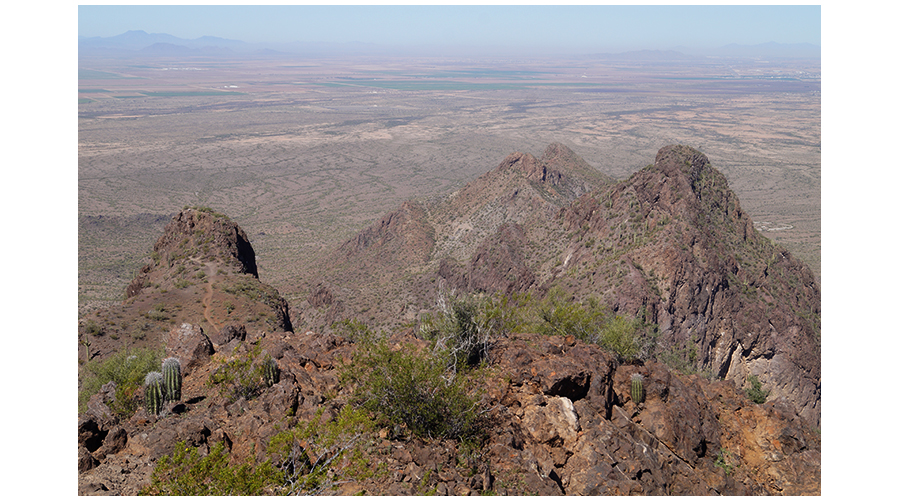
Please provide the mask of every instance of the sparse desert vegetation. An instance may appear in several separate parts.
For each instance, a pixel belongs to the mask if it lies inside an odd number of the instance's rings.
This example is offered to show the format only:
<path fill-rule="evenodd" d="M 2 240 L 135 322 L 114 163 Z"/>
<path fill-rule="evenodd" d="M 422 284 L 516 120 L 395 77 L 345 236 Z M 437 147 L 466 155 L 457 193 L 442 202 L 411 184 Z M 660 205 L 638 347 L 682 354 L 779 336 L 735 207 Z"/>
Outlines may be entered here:
<path fill-rule="evenodd" d="M 87 59 L 79 62 L 79 303 L 81 311 L 122 299 L 122 292 L 170 216 L 186 205 L 210 206 L 250 230 L 263 280 L 277 288 L 289 301 L 307 295 L 314 284 L 302 280 L 315 257 L 332 248 L 407 199 L 445 195 L 492 168 L 512 151 L 539 151 L 554 140 L 568 145 L 601 172 L 621 179 L 640 169 L 665 143 L 689 144 L 703 151 L 725 176 L 759 229 L 809 264 L 818 276 L 820 247 L 820 86 L 818 61 L 723 61 L 698 64 L 647 64 L 589 59 L 516 61 L 405 60 L 254 60 L 235 61 L 150 59 L 139 65 L 120 60 Z M 162 71 L 174 67 L 191 67 L 193 71 Z"/>

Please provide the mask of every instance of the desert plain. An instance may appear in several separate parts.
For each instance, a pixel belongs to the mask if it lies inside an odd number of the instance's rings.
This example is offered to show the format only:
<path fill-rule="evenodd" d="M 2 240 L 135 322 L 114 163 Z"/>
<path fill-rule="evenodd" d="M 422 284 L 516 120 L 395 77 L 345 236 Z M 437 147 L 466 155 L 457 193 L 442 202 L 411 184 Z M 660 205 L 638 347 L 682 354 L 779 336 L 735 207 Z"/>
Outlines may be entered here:
<path fill-rule="evenodd" d="M 311 262 L 408 199 L 446 195 L 498 165 L 508 154 L 518 151 L 539 155 L 550 142 L 562 142 L 600 171 L 621 180 L 654 161 L 655 154 L 665 144 L 682 143 L 701 150 L 725 176 L 759 231 L 807 263 L 818 277 L 821 273 L 821 81 L 819 60 L 698 58 L 644 53 L 639 57 L 573 56 L 569 58 L 466 58 L 243 56 L 232 59 L 205 57 L 80 58 L 78 83 L 78 298 L 80 314 L 123 299 L 124 288 L 148 257 L 166 222 L 185 205 L 207 206 L 230 217 L 250 235 L 262 281 L 274 285 L 289 302 L 305 298 L 315 283 L 309 283 Z"/>

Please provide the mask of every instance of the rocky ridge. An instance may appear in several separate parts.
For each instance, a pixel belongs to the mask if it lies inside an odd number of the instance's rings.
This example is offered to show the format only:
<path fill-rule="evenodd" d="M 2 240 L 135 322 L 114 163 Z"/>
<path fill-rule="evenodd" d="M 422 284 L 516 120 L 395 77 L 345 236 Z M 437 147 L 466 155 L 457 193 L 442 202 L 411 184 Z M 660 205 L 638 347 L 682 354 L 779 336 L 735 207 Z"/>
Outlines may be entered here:
<path fill-rule="evenodd" d="M 396 299 L 408 302 L 404 310 L 385 300 L 384 312 L 415 319 L 442 286 L 477 292 L 539 291 L 562 285 L 573 297 L 592 292 L 620 311 L 641 311 L 660 325 L 661 342 L 695 347 L 700 366 L 717 367 L 720 379 L 683 375 L 652 359 L 624 364 L 598 346 L 567 337 L 518 334 L 496 339 L 491 348 L 491 362 L 481 381 L 486 435 L 481 447 L 473 452 L 454 440 L 420 438 L 385 428 L 372 437 L 367 453 L 385 466 L 381 474 L 341 485 L 341 494 L 678 494 L 820 494 L 819 379 L 816 323 L 800 313 L 818 310 L 818 289 L 806 282 L 804 266 L 757 234 L 725 182 L 700 152 L 679 146 L 663 148 L 652 166 L 617 184 L 599 176 L 589 180 L 579 176 L 575 154 L 554 145 L 538 160 L 526 154 L 513 155 L 493 171 L 443 201 L 407 203 L 331 254 L 346 279 L 339 286 L 326 276 L 291 323 L 283 298 L 258 280 L 251 246 L 238 244 L 244 232 L 220 213 L 186 208 L 168 225 L 122 306 L 95 315 L 108 329 L 98 336 L 91 333 L 93 358 L 101 358 L 135 339 L 125 327 L 130 315 L 164 302 L 170 317 L 145 333 L 144 342 L 160 342 L 184 367 L 183 397 L 157 417 L 141 409 L 126 419 L 112 412 L 116 387 L 105 385 L 79 416 L 79 494 L 137 494 L 149 483 L 154 464 L 182 441 L 206 454 L 217 443 L 224 444 L 235 464 L 248 459 L 262 460 L 267 442 L 281 429 L 316 418 L 330 422 L 348 402 L 351 388 L 340 382 L 339 370 L 362 344 L 311 325 L 360 314 L 350 295 L 361 282 L 385 290 L 405 279 L 408 286 Z M 225 364 L 263 353 L 277 360 L 281 380 L 251 396 L 233 398 L 211 388 L 208 380 Z M 773 394 L 765 404 L 752 403 L 742 391 L 748 374 L 756 374 Z M 409 330 L 399 329 L 388 342 L 396 349 L 424 343 Z M 645 391 L 637 402 L 632 395 L 631 378 L 640 374 Z"/>
<path fill-rule="evenodd" d="M 330 303 L 314 307 L 310 301 L 294 305 L 293 318 L 305 328 L 323 329 L 336 319 L 353 318 L 387 326 L 413 322 L 434 309 L 440 289 L 485 294 L 521 292 L 540 297 L 553 287 L 562 287 L 576 301 L 595 296 L 618 314 L 626 314 L 659 325 L 657 351 L 689 368 L 748 387 L 751 375 L 757 377 L 774 397 L 784 397 L 816 426 L 820 418 L 820 292 L 811 271 L 784 249 L 759 234 L 725 179 L 701 152 L 684 145 L 661 148 L 654 162 L 621 182 L 585 174 L 584 161 L 563 145 L 550 145 L 540 159 L 525 153 L 510 154 L 499 166 L 448 197 L 432 202 L 407 202 L 324 260 L 316 293 L 328 293 Z"/>
<path fill-rule="evenodd" d="M 125 346 L 133 347 L 158 346 L 172 327 L 185 322 L 199 325 L 214 336 L 227 327 L 235 328 L 244 324 L 251 340 L 268 332 L 292 330 L 287 303 L 275 289 L 259 280 L 254 251 L 244 231 L 227 217 L 206 208 L 187 207 L 171 219 L 154 245 L 145 265 L 137 273 L 125 291 L 125 300 L 120 304 L 92 312 L 79 321 L 79 339 L 81 360 L 101 360 Z"/>

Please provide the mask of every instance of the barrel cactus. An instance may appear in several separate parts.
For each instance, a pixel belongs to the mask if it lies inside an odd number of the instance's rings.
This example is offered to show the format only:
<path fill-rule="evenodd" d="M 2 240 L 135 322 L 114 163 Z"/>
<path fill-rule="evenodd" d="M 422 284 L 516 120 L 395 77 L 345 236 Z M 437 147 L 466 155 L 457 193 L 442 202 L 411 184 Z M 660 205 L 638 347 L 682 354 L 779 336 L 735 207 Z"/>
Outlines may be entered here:
<path fill-rule="evenodd" d="M 267 356 L 262 364 L 264 380 L 267 386 L 271 387 L 279 381 L 279 370 L 276 360 L 268 356 Z"/>
<path fill-rule="evenodd" d="M 155 415 L 159 414 L 163 406 L 165 398 L 164 391 L 163 376 L 161 372 L 154 371 L 149 373 L 145 376 L 144 383 L 144 396 L 147 412 Z"/>
<path fill-rule="evenodd" d="M 643 402 L 645 394 L 643 384 L 643 376 L 638 373 L 634 373 L 631 378 L 631 397 L 633 401 L 637 404 Z"/>
<path fill-rule="evenodd" d="M 162 364 L 162 372 L 164 384 L 164 396 L 166 401 L 179 401 L 181 398 L 182 378 L 180 362 L 177 358 L 171 357 L 165 359 Z"/>

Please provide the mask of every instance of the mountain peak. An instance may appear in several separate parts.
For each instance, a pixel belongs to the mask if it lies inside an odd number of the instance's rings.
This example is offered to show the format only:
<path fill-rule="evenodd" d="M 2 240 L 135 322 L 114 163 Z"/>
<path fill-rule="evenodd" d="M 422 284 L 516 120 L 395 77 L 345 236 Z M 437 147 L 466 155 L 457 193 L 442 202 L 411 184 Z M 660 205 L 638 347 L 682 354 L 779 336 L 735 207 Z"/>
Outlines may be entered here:
<path fill-rule="evenodd" d="M 669 145 L 660 149 L 657 154 L 654 165 L 655 167 L 671 177 L 679 174 L 686 175 L 691 179 L 697 179 L 704 168 L 708 167 L 710 163 L 705 154 L 691 147 L 683 145 Z"/>
<path fill-rule="evenodd" d="M 169 269 L 187 260 L 216 261 L 231 268 L 238 273 L 251 275 L 258 280 L 258 274 L 254 251 L 245 232 L 234 222 L 224 215 L 205 207 L 186 207 L 174 216 L 154 245 L 152 256 L 154 262 L 144 267 L 139 274 L 126 289 L 126 296 L 131 297 L 138 294 L 148 281 L 147 276 L 152 273 L 157 274 L 167 274 Z"/>
<path fill-rule="evenodd" d="M 542 168 L 539 161 L 532 155 L 528 153 L 515 152 L 507 156 L 501 163 L 496 170 L 500 172 L 509 170 L 518 171 L 530 180 L 543 180 Z"/>

